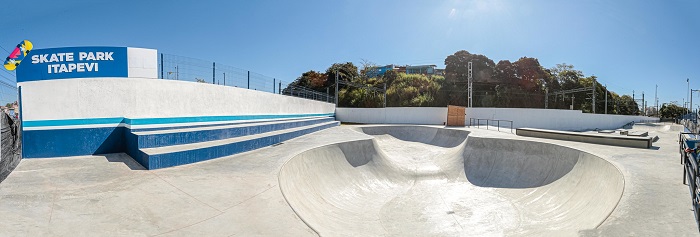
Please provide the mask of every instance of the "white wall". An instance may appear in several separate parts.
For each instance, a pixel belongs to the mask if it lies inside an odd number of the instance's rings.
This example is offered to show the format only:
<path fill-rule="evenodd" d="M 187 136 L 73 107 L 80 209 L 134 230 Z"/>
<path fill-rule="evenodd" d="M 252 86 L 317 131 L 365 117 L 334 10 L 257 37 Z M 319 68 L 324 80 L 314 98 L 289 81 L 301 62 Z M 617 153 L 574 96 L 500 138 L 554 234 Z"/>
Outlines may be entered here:
<path fill-rule="evenodd" d="M 564 130 L 616 129 L 632 121 L 659 120 L 656 118 L 641 116 L 607 115 L 603 114 L 591 114 L 576 110 L 532 109 L 510 108 L 466 108 L 466 123 L 469 124 L 469 118 L 495 119 L 514 121 L 513 128 L 527 127 L 532 128 Z M 343 122 L 386 124 L 436 124 L 441 125 L 446 122 L 447 108 L 437 107 L 392 107 L 388 108 L 336 108 L 336 119 Z M 501 126 L 511 126 L 507 123 L 502 123 Z"/>
<path fill-rule="evenodd" d="M 360 123 L 394 124 L 423 124 L 442 125 L 446 122 L 447 108 L 437 107 L 390 107 L 388 108 L 336 108 L 336 119 L 343 122 Z"/>
<path fill-rule="evenodd" d="M 513 128 L 520 128 L 524 127 L 533 128 L 563 130 L 582 130 L 603 129 L 615 129 L 633 121 L 637 122 L 641 121 L 652 120 L 658 121 L 658 118 L 642 116 L 613 115 L 584 113 L 579 110 L 534 109 L 528 108 L 467 108 L 466 112 L 467 124 L 469 123 L 469 118 L 478 118 L 491 119 L 510 120 L 514 121 Z"/>
<path fill-rule="evenodd" d="M 158 79 L 134 78 L 83 78 L 25 82 L 19 84 L 22 88 L 22 99 L 23 121 L 42 120 L 124 117 L 131 118 L 154 118 L 206 116 L 281 114 L 307 114 L 334 113 L 335 104 L 252 90 L 212 84 Z"/>
<path fill-rule="evenodd" d="M 128 62 L 128 77 L 133 78 L 158 78 L 158 57 L 157 50 L 153 49 L 135 48 L 129 47 L 127 48 Z"/>

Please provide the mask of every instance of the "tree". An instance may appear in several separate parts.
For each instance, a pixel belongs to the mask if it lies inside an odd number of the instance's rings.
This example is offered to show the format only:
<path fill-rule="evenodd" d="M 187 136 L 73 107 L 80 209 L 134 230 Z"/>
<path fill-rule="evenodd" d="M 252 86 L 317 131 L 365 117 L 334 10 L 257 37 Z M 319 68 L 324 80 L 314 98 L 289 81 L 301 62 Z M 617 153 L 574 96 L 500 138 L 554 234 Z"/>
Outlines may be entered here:
<path fill-rule="evenodd" d="M 435 76 L 429 77 L 425 75 L 417 74 L 410 74 L 400 73 L 396 79 L 387 90 L 387 106 L 435 106 L 435 98 L 441 86 L 439 85 L 444 81 L 444 77 L 440 76 Z"/>
<path fill-rule="evenodd" d="M 518 77 L 518 84 L 524 89 L 528 91 L 542 91 L 542 86 L 544 83 L 544 79 L 549 77 L 549 75 L 539 63 L 538 59 L 534 58 L 525 57 L 521 57 L 520 59 L 512 64 Z"/>
<path fill-rule="evenodd" d="M 477 54 L 472 54 L 465 50 L 461 50 L 445 58 L 445 81 L 441 88 L 440 94 L 438 100 L 442 104 L 463 105 L 467 105 L 466 96 L 466 92 L 468 77 L 468 66 L 469 62 L 472 62 L 472 73 L 473 81 L 482 83 L 491 81 L 495 66 L 494 61 L 485 56 Z M 493 90 L 493 85 L 484 85 L 484 87 L 491 87 L 487 90 Z M 479 101 L 474 101 L 473 104 L 479 104 Z M 479 100 L 475 96 L 473 100 Z"/>
<path fill-rule="evenodd" d="M 468 77 L 468 63 L 472 61 L 472 76 L 475 81 L 491 81 L 491 76 L 494 70 L 495 64 L 491 59 L 483 55 L 476 54 L 472 54 L 465 50 L 461 50 L 452 55 L 448 56 L 445 60 L 445 77 L 448 82 L 467 81 Z"/>
<path fill-rule="evenodd" d="M 345 63 L 335 63 L 329 67 L 326 71 L 326 75 L 329 80 L 330 81 L 334 83 L 335 78 L 338 73 L 338 79 L 341 80 L 351 81 L 353 79 L 359 76 L 358 69 L 352 62 L 347 62 Z"/>
<path fill-rule="evenodd" d="M 304 87 L 319 91 L 325 92 L 325 89 L 329 83 L 328 84 L 328 79 L 326 74 L 312 70 L 311 70 L 304 73 L 293 82 L 289 85 Z"/>
<path fill-rule="evenodd" d="M 681 107 L 675 104 L 668 104 L 664 103 L 660 109 L 660 114 L 662 118 L 676 118 L 680 116 L 688 113 L 688 109 L 683 107 Z"/>
<path fill-rule="evenodd" d="M 619 99 L 615 102 L 617 105 L 617 110 L 618 114 L 627 115 L 632 115 L 639 114 L 639 107 L 637 103 L 631 96 L 627 95 L 624 95 L 619 97 Z"/>

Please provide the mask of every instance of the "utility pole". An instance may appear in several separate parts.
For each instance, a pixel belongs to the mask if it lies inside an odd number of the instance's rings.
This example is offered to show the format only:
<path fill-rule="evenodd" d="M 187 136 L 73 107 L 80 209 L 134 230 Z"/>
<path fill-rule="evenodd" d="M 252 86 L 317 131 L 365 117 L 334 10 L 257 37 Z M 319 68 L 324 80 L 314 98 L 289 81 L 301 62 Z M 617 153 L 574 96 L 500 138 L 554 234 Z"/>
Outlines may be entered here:
<path fill-rule="evenodd" d="M 335 92 L 334 97 L 335 95 L 335 104 L 337 108 L 338 105 L 338 96 L 339 98 L 338 93 L 338 72 L 336 69 L 335 80 Z"/>
<path fill-rule="evenodd" d="M 596 112 L 596 92 L 595 88 L 596 86 L 596 81 L 597 80 L 593 79 L 592 90 L 592 111 L 594 115 Z"/>
<path fill-rule="evenodd" d="M 473 89 L 472 68 L 472 61 L 468 62 L 468 107 L 470 108 L 472 107 L 473 93 L 472 94 Z"/>
<path fill-rule="evenodd" d="M 386 83 L 384 83 L 384 94 L 383 107 L 386 108 Z"/>
<path fill-rule="evenodd" d="M 574 106 L 574 101 L 575 97 L 572 93 L 571 104 L 570 110 L 573 110 Z"/>
<path fill-rule="evenodd" d="M 548 88 L 545 88 L 545 109 L 549 108 L 548 107 Z"/>
<path fill-rule="evenodd" d="M 687 78 L 687 85 L 688 91 L 687 95 L 688 95 L 686 99 L 686 101 L 689 101 L 690 93 L 689 82 L 689 78 Z M 685 102 L 684 105 L 685 107 Z M 693 105 L 689 106 L 690 107 Z M 690 112 L 690 109 L 689 110 Z"/>
<path fill-rule="evenodd" d="M 645 99 L 644 101 L 644 91 L 642 91 L 642 107 L 643 107 L 645 108 L 641 111 L 644 111 L 644 116 L 648 115 L 647 114 L 647 108 L 646 103 L 647 103 Z"/>

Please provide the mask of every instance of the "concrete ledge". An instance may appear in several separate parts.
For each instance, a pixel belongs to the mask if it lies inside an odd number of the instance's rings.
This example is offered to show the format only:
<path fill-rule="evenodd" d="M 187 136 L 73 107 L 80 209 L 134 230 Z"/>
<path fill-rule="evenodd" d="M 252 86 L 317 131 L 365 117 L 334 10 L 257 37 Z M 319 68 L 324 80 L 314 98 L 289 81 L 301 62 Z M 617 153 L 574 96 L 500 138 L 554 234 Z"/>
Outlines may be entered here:
<path fill-rule="evenodd" d="M 518 128 L 516 131 L 516 135 L 522 136 L 543 138 L 561 140 L 581 142 L 617 146 L 640 148 L 651 148 L 652 142 L 652 137 L 638 137 L 622 136 L 602 134 L 594 134 L 596 133 L 587 134 L 574 132 L 551 130 L 527 128 Z"/>

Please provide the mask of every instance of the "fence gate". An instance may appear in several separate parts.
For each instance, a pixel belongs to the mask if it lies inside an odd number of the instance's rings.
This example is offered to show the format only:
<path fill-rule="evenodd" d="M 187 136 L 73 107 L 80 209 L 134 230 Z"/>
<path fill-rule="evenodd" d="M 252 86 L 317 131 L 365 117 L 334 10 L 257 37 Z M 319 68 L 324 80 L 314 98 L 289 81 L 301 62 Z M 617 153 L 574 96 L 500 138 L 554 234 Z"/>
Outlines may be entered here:
<path fill-rule="evenodd" d="M 465 126 L 465 107 L 448 105 L 447 124 L 447 126 Z"/>

